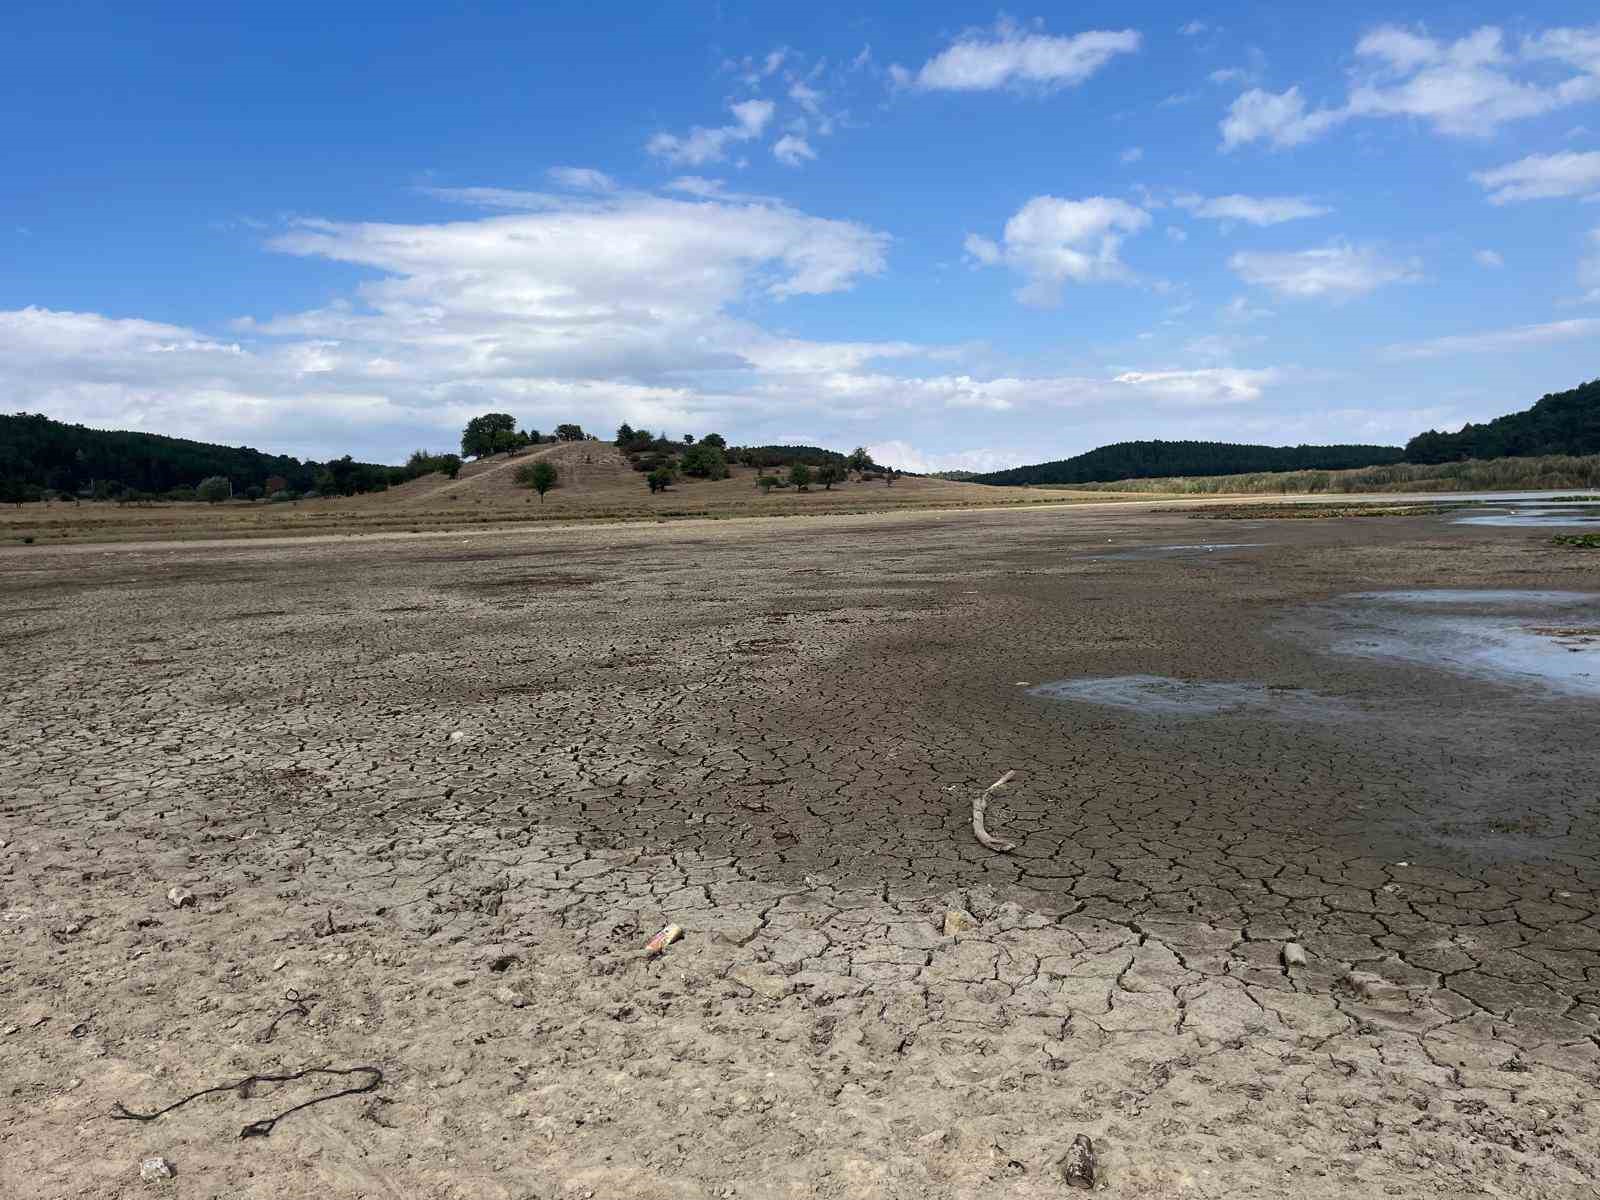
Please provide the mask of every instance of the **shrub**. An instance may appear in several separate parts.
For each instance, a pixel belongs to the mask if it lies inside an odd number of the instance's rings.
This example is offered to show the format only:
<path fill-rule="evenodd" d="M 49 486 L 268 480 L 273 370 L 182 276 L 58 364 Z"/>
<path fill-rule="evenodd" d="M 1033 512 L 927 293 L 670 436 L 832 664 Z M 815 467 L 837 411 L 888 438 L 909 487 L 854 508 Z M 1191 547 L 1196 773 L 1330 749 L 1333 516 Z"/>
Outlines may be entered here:
<path fill-rule="evenodd" d="M 658 466 L 647 475 L 647 482 L 651 494 L 666 490 L 671 486 L 675 477 L 671 466 Z"/>
<path fill-rule="evenodd" d="M 764 494 L 769 494 L 773 487 L 780 485 L 780 480 L 774 476 L 763 474 L 756 479 L 756 485 L 761 489 Z"/>
<path fill-rule="evenodd" d="M 795 463 L 790 468 L 788 477 L 791 484 L 801 491 L 807 491 L 813 478 L 812 469 L 804 463 Z"/>
<path fill-rule="evenodd" d="M 270 494 L 269 501 L 273 503 L 293 502 L 298 501 L 301 497 L 300 493 L 286 488 Z"/>
<path fill-rule="evenodd" d="M 195 488 L 195 494 L 197 498 L 212 504 L 220 503 L 231 498 L 232 494 L 232 484 L 226 477 L 218 476 L 211 476 L 201 481 Z"/>

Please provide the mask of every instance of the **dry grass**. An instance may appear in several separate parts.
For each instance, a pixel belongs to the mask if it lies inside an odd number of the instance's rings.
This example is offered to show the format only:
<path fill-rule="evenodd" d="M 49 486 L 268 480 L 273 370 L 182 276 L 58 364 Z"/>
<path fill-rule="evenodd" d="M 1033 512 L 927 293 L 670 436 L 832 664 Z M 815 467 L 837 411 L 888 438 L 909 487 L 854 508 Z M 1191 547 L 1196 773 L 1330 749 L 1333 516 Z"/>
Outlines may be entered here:
<path fill-rule="evenodd" d="M 740 468 L 726 481 L 684 480 L 665 493 L 651 495 L 644 480 L 612 446 L 599 443 L 572 443 L 471 464 L 453 481 L 435 473 L 381 493 L 289 503 L 167 503 L 122 506 L 114 503 L 34 504 L 0 509 L 0 542 L 87 542 L 281 537 L 399 533 L 515 526 L 539 523 L 625 521 L 869 513 L 909 509 L 960 508 L 1094 502 L 1106 496 L 1069 497 L 935 479 L 903 477 L 894 484 L 851 482 L 801 493 L 791 489 L 764 494 L 755 487 L 756 469 Z M 536 456 L 550 459 L 561 473 L 558 486 L 543 499 L 514 483 L 516 469 Z"/>
<path fill-rule="evenodd" d="M 1250 474 L 1127 480 L 1117 482 L 1043 486 L 1033 490 L 1110 491 L 1122 493 L 1207 494 L 1337 494 L 1399 492 L 1442 492 L 1488 490 L 1547 490 L 1559 488 L 1600 488 L 1600 455 L 1525 457 L 1431 465 L 1398 464 L 1339 471 L 1258 472 Z"/>

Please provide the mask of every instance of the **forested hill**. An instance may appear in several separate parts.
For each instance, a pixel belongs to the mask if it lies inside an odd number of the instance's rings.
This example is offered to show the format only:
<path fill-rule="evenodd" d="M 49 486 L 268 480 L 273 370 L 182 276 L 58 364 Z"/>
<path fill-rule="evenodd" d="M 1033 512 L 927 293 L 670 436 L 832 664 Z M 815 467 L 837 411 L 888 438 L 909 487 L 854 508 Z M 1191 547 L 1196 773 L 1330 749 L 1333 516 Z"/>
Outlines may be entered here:
<path fill-rule="evenodd" d="M 10 486 L 80 493 L 100 485 L 156 495 L 177 488 L 191 488 L 210 475 L 228 478 L 237 489 L 264 486 L 273 476 L 283 479 L 288 487 L 300 492 L 312 487 L 329 472 L 325 465 L 241 447 L 236 448 L 147 433 L 99 430 L 24 413 L 0 416 L 0 478 Z M 332 464 L 335 475 L 351 475 L 352 490 L 370 490 L 360 483 L 387 486 L 392 468 L 342 461 Z"/>
<path fill-rule="evenodd" d="M 1302 470 L 1334 470 L 1396 463 L 1404 460 L 1401 448 L 1375 445 L 1349 445 L 1276 447 L 1215 442 L 1154 440 L 1116 443 L 1067 459 L 972 476 L 973 482 L 1008 486 L 1108 482 L 1124 479 Z"/>
<path fill-rule="evenodd" d="M 1559 454 L 1584 455 L 1600 453 L 1600 380 L 1595 380 L 1568 391 L 1544 396 L 1529 409 L 1480 424 L 1468 424 L 1458 433 L 1448 434 L 1431 431 L 1418 435 L 1406 445 L 1406 462 L 1429 464 L 1460 460 Z"/>

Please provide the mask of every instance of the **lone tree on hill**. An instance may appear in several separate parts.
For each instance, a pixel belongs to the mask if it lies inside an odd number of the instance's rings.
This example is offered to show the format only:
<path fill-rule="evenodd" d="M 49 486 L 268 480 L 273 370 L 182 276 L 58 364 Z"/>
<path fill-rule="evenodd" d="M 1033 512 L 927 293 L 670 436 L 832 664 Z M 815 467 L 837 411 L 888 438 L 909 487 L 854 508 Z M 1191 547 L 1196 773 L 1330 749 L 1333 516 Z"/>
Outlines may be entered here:
<path fill-rule="evenodd" d="M 729 469 L 723 451 L 703 443 L 699 445 L 687 447 L 681 457 L 681 470 L 686 475 L 710 479 L 721 479 L 729 477 Z"/>
<path fill-rule="evenodd" d="M 817 481 L 823 484 L 825 490 L 830 490 L 834 483 L 843 481 L 845 477 L 844 469 L 831 462 L 819 467 L 816 474 Z"/>
<path fill-rule="evenodd" d="M 674 481 L 674 473 L 671 465 L 662 465 L 649 472 L 646 477 L 650 492 L 654 493 L 667 490 Z"/>
<path fill-rule="evenodd" d="M 811 468 L 804 463 L 796 462 L 789 468 L 789 482 L 801 491 L 807 491 L 813 478 Z"/>
<path fill-rule="evenodd" d="M 849 455 L 846 460 L 846 466 L 850 469 L 860 472 L 869 469 L 874 465 L 871 455 L 864 447 L 858 446 Z"/>
<path fill-rule="evenodd" d="M 196 488 L 196 494 L 197 498 L 213 504 L 219 503 L 230 499 L 232 495 L 232 485 L 228 478 L 220 476 L 211 476 L 201 481 Z"/>
<path fill-rule="evenodd" d="M 508 449 L 515 441 L 515 418 L 507 413 L 487 413 L 470 419 L 463 431 L 461 439 L 461 452 L 463 456 L 483 457 L 502 449 Z"/>
<path fill-rule="evenodd" d="M 580 441 L 585 440 L 585 435 L 580 425 L 570 423 L 557 424 L 555 432 L 558 439 L 562 441 Z"/>
<path fill-rule="evenodd" d="M 516 480 L 520 485 L 531 488 L 539 494 L 542 504 L 545 494 L 556 485 L 558 474 L 557 468 L 547 461 L 540 460 L 520 467 L 516 474 Z"/>

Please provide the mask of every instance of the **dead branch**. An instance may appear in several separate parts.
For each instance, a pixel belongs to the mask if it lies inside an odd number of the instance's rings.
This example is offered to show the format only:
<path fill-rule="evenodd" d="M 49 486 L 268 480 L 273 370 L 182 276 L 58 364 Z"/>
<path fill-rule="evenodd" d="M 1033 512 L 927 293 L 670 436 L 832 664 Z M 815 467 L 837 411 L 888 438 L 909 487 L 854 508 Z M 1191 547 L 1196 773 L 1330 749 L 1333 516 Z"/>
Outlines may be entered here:
<path fill-rule="evenodd" d="M 972 807 L 972 827 L 977 840 L 985 847 L 1000 853 L 1009 853 L 1017 847 L 1015 842 L 994 838 L 986 831 L 984 818 L 990 796 L 995 792 L 1003 788 L 1015 775 L 1015 770 L 1008 770 L 1005 774 L 974 799 Z"/>

